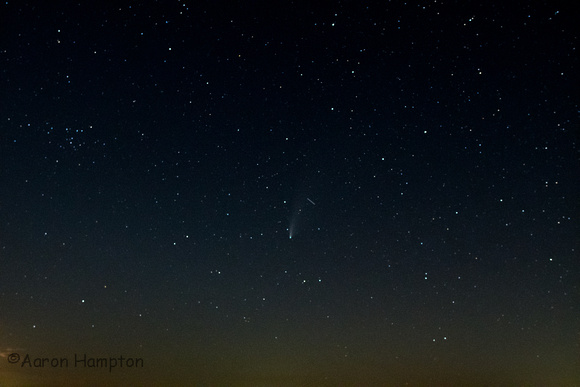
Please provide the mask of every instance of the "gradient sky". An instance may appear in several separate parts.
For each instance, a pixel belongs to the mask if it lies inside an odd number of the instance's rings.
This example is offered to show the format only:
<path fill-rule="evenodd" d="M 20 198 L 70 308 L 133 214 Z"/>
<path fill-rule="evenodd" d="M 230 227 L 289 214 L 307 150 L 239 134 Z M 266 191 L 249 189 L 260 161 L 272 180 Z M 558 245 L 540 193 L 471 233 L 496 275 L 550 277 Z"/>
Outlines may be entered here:
<path fill-rule="evenodd" d="M 578 14 L 562 2 L 379 1 L 305 2 L 167 1 L 2 2 L 0 15 L 0 384 L 8 386 L 86 385 L 322 386 L 351 385 L 580 385 L 580 211 Z M 75 367 L 74 357 L 141 359 L 143 368 Z M 31 367 L 26 359 L 68 359 L 69 367 Z"/>

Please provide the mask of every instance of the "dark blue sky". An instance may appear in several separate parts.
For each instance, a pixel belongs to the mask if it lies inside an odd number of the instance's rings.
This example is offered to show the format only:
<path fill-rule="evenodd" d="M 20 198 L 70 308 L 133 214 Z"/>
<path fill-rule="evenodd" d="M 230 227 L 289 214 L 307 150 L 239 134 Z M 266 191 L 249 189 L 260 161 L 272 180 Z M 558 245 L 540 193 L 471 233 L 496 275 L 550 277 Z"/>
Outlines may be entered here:
<path fill-rule="evenodd" d="M 323 4 L 165 1 L 36 3 L 11 1 L 1 4 L 0 63 L 0 380 L 19 385 L 54 383 L 160 385 L 278 385 L 523 384 L 562 385 L 579 383 L 579 198 L 577 14 L 561 2 L 327 2 Z M 110 370 L 27 366 L 24 356 L 72 359 L 83 352 L 94 357 L 144 358 L 145 367 Z"/>

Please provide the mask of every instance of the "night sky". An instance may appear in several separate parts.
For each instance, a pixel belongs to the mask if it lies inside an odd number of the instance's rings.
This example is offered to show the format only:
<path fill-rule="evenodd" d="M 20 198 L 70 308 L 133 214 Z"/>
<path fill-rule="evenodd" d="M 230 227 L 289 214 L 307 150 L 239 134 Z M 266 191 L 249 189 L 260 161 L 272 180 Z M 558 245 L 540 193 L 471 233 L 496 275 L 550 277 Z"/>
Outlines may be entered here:
<path fill-rule="evenodd" d="M 580 385 L 580 194 L 578 14 L 560 2 L 460 1 L 223 2 L 217 1 L 10 1 L 0 4 L 0 385 L 14 386 L 79 385 L 329 386 L 342 385 Z M 74 358 L 108 359 L 108 366 L 85 367 Z M 111 368 L 112 359 L 123 356 L 124 366 Z M 54 359 L 68 359 L 68 366 L 55 366 Z M 142 358 L 142 368 L 128 363 Z"/>

